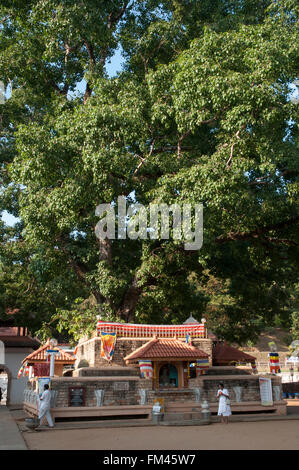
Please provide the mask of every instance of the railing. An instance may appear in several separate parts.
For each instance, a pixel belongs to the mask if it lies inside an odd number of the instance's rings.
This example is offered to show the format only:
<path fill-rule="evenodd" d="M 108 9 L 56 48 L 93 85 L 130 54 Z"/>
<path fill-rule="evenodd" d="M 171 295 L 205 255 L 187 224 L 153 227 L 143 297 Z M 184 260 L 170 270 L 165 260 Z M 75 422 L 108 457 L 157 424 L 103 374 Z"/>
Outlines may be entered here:
<path fill-rule="evenodd" d="M 160 338 L 186 338 L 188 332 L 191 338 L 205 338 L 205 329 L 204 324 L 168 325 L 151 325 L 129 324 L 106 322 L 99 321 L 97 325 L 97 330 L 98 336 L 100 332 L 111 333 L 115 333 L 119 337 L 144 338 L 151 338 L 155 335 Z"/>

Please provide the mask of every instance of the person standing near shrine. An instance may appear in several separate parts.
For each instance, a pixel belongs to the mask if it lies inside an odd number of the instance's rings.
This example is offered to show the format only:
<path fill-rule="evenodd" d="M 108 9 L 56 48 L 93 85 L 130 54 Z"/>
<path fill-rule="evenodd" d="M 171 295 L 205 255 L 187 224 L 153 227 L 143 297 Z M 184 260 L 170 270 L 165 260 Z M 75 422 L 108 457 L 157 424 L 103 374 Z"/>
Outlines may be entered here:
<path fill-rule="evenodd" d="M 220 419 L 222 423 L 228 424 L 228 417 L 232 414 L 231 411 L 230 403 L 229 398 L 229 393 L 222 383 L 219 384 L 219 389 L 217 393 L 217 396 L 219 399 L 218 416 L 222 417 Z"/>
<path fill-rule="evenodd" d="M 39 418 L 40 422 L 39 425 L 41 425 L 43 418 L 46 417 L 49 427 L 54 427 L 53 421 L 51 416 L 50 409 L 51 393 L 49 389 L 49 385 L 45 383 L 44 387 L 44 391 L 39 400 Z"/>

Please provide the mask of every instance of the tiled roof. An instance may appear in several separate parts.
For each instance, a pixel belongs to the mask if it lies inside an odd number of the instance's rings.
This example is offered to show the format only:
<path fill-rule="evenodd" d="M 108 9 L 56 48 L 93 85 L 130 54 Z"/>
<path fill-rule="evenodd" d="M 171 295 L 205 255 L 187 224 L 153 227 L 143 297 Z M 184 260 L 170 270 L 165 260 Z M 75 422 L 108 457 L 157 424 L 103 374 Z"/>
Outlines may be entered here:
<path fill-rule="evenodd" d="M 195 360 L 201 358 L 207 358 L 208 356 L 206 353 L 193 346 L 188 345 L 187 343 L 173 338 L 168 339 L 162 338 L 154 338 L 148 342 L 125 357 L 125 361 L 132 362 L 136 361 L 140 359 L 162 359 L 169 358 L 178 359 Z"/>
<path fill-rule="evenodd" d="M 66 352 L 62 349 L 58 347 L 52 348 L 50 345 L 49 340 L 46 344 L 26 357 L 22 362 L 34 363 L 35 362 L 46 362 L 47 360 L 47 355 L 46 353 L 48 349 L 54 349 L 60 352 L 60 355 L 55 357 L 55 362 L 67 364 L 73 364 L 76 360 L 75 356 L 70 354 Z"/>
<path fill-rule="evenodd" d="M 1 326 L 0 329 L 0 336 L 18 336 L 18 327 L 6 326 Z"/>
<path fill-rule="evenodd" d="M 217 340 L 217 336 L 211 331 L 208 331 L 207 336 L 207 338 L 213 340 L 211 341 L 215 341 Z"/>
<path fill-rule="evenodd" d="M 224 343 L 224 344 L 217 343 L 213 350 L 213 362 L 217 363 L 221 363 L 226 362 L 224 363 L 235 362 L 251 362 L 256 360 L 256 358 L 246 353 Z"/>
<path fill-rule="evenodd" d="M 36 340 L 28 336 L 5 335 L 0 335 L 0 340 L 4 343 L 5 347 L 9 348 L 12 347 L 25 347 L 29 348 L 36 349 L 39 347 L 40 343 Z"/>
<path fill-rule="evenodd" d="M 19 312 L 21 310 L 17 308 L 13 309 L 8 308 L 8 310 L 7 308 L 5 312 L 7 316 L 8 315 L 14 315 L 14 314 Z"/>
<path fill-rule="evenodd" d="M 192 313 L 189 317 L 183 324 L 199 324 L 199 323 L 192 315 Z"/>

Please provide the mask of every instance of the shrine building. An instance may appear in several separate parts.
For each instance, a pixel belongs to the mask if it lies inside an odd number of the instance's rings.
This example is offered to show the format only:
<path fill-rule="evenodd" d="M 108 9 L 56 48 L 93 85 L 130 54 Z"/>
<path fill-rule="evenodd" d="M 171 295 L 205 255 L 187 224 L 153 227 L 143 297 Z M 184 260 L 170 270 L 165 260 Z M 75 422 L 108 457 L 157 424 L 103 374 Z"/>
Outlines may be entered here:
<path fill-rule="evenodd" d="M 262 413 L 286 414 L 286 403 L 282 398 L 281 378 L 273 374 L 257 375 L 255 367 L 255 358 L 217 340 L 213 334 L 209 334 L 205 324 L 197 321 L 192 316 L 182 325 L 144 325 L 98 321 L 94 336 L 90 338 L 82 338 L 77 345 L 74 370 L 55 369 L 54 377 L 51 377 L 52 413 L 54 419 L 62 421 L 74 418 L 113 419 L 120 417 L 150 419 L 153 405 L 159 401 L 165 413 L 180 413 L 185 416 L 192 416 L 200 411 L 203 400 L 208 400 L 212 414 L 216 414 L 218 409 L 217 392 L 220 381 L 230 392 L 232 414 Z M 29 379 L 24 408 L 31 415 L 37 415 L 37 386 L 38 376 Z M 42 351 L 35 351 L 26 361 L 37 359 Z M 261 393 L 262 385 L 265 392 L 267 385 L 267 398 Z"/>

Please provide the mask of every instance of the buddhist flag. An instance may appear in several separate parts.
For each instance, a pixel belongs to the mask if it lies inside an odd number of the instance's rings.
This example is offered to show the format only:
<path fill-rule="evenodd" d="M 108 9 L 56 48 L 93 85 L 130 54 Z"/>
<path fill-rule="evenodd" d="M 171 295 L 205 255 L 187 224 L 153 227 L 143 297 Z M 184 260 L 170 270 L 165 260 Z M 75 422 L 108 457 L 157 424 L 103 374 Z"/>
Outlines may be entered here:
<path fill-rule="evenodd" d="M 112 360 L 115 348 L 116 337 L 116 333 L 108 333 L 102 332 L 100 333 L 101 341 L 101 352 L 100 357 L 101 357 L 109 361 L 111 361 Z"/>
<path fill-rule="evenodd" d="M 268 355 L 269 359 L 270 373 L 275 374 L 277 374 L 281 372 L 280 367 L 280 363 L 279 354 L 276 352 L 270 352 Z"/>
<path fill-rule="evenodd" d="M 189 333 L 187 333 L 186 339 L 186 343 L 190 345 L 192 345 L 192 342 L 191 337 Z"/>
<path fill-rule="evenodd" d="M 24 366 L 21 366 L 18 372 L 17 377 L 18 379 L 23 375 L 24 371 Z"/>

